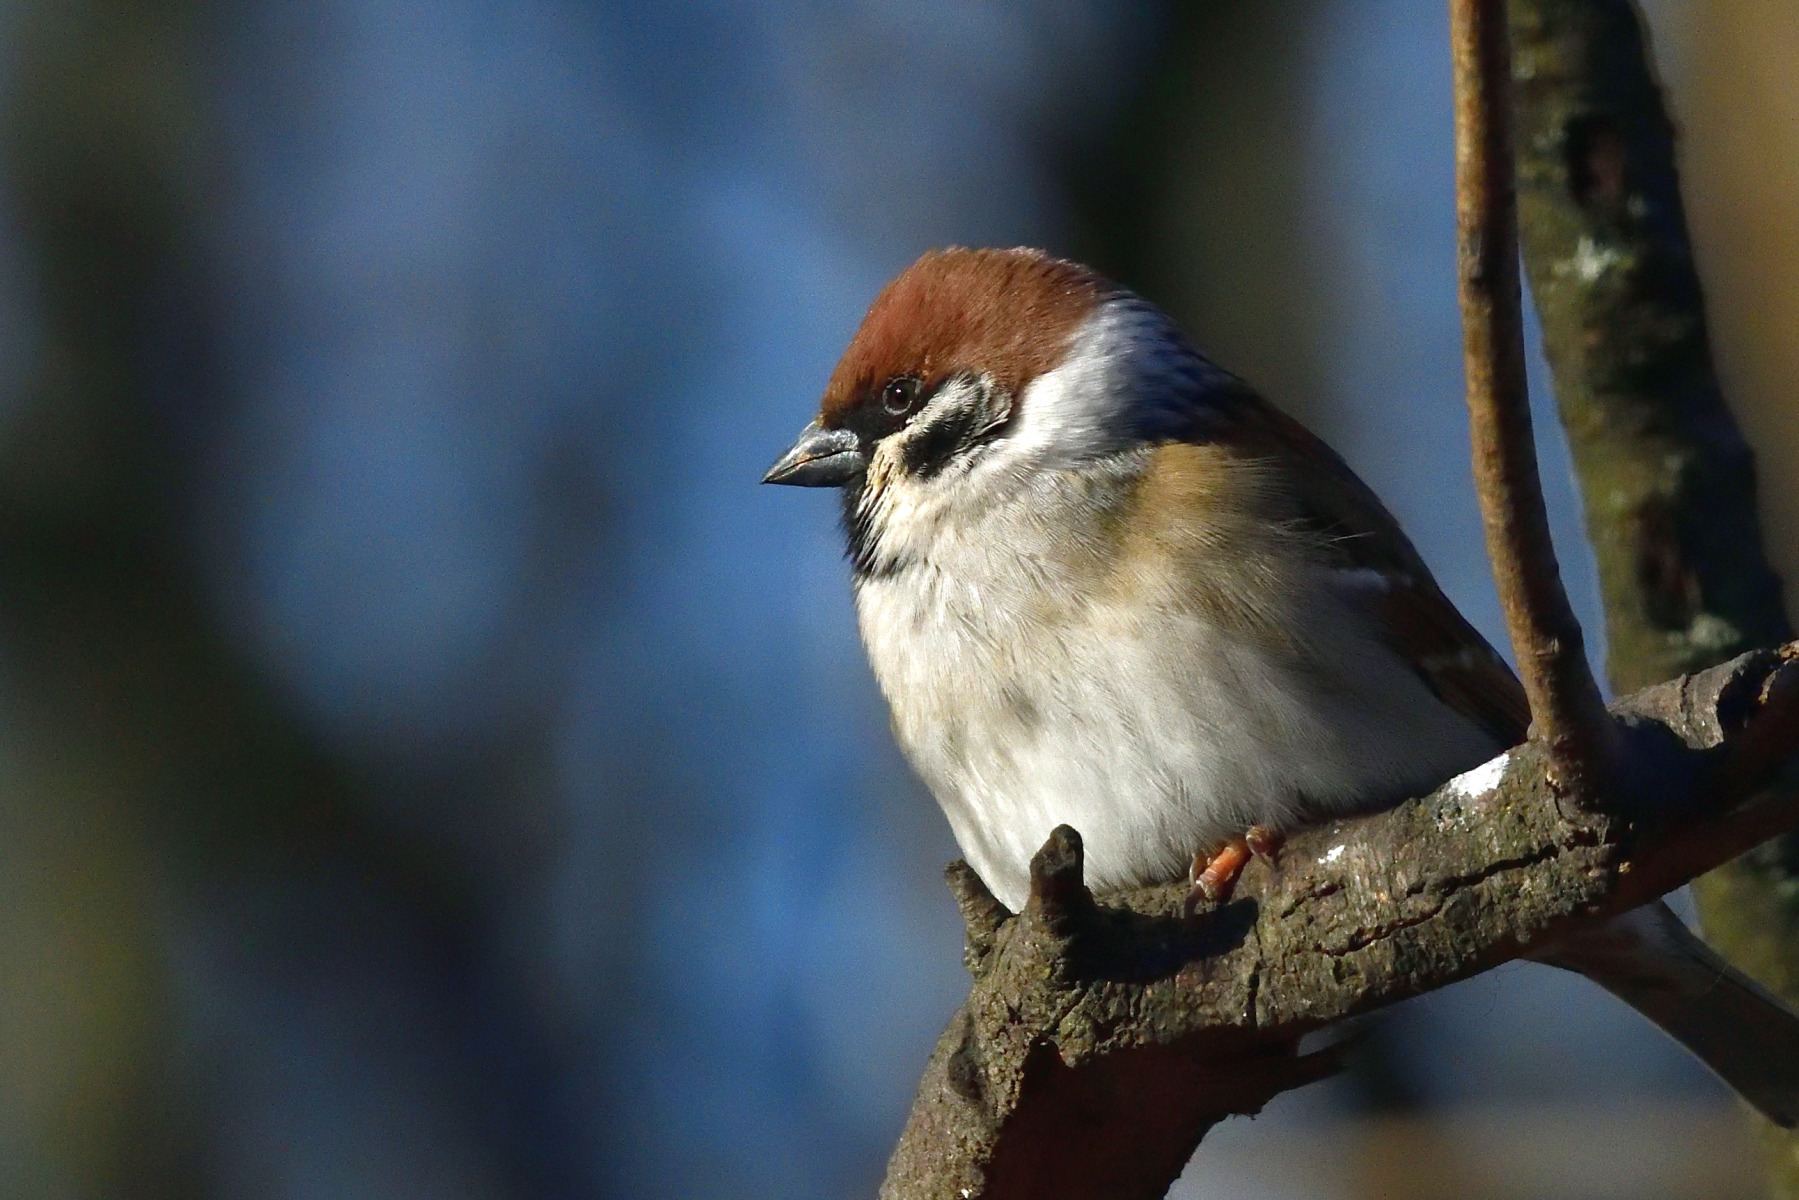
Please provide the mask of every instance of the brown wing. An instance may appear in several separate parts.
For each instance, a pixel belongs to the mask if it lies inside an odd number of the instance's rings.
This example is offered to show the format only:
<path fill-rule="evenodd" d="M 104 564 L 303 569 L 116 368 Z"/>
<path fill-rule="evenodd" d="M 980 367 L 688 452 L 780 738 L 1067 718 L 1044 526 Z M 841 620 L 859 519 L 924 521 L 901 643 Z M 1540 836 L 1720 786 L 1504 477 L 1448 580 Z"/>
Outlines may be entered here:
<path fill-rule="evenodd" d="M 1441 700 L 1488 732 L 1495 740 L 1508 747 L 1524 741 L 1531 718 L 1525 692 L 1505 662 L 1455 608 L 1430 578 L 1392 587 L 1374 605 L 1390 643 Z"/>
<path fill-rule="evenodd" d="M 1523 741 L 1529 725 L 1529 708 L 1523 691 L 1509 667 L 1440 590 L 1424 561 L 1374 492 L 1325 444 L 1298 422 L 1247 391 L 1228 406 L 1234 440 L 1283 473 L 1283 491 L 1296 502 L 1295 519 L 1317 533 L 1344 571 L 1367 577 L 1366 596 L 1389 644 L 1439 698 L 1508 747 Z"/>

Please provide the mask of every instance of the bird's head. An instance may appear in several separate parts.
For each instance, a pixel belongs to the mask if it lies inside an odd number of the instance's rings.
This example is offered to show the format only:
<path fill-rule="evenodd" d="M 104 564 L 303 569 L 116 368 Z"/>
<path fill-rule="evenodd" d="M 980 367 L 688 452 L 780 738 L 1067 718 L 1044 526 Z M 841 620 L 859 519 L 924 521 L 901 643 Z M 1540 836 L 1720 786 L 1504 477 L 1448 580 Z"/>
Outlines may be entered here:
<path fill-rule="evenodd" d="M 1158 438 L 1191 434 L 1198 410 L 1194 400 L 1232 379 L 1192 350 L 1161 311 L 1085 267 L 1028 249 L 976 250 L 954 248 L 926 253 L 880 292 L 827 384 L 818 415 L 767 473 L 763 482 L 844 488 L 854 559 L 865 567 L 885 524 L 952 521 L 959 506 L 990 501 L 993 492 L 1042 471 L 1088 463 Z"/>

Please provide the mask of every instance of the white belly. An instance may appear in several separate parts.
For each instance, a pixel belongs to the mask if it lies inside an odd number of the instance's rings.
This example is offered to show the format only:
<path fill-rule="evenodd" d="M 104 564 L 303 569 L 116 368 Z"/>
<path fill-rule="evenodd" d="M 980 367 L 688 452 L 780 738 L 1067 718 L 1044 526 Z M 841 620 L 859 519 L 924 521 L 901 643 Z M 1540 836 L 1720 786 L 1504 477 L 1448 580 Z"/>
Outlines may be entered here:
<path fill-rule="evenodd" d="M 858 583 L 858 613 L 873 668 L 892 708 L 895 732 L 910 761 L 939 799 L 965 856 L 999 899 L 1016 910 L 1028 895 L 1028 862 L 1057 824 L 1070 824 L 1084 836 L 1088 883 L 1097 890 L 1169 881 L 1185 874 L 1194 855 L 1254 823 L 1279 830 L 1392 803 L 1482 761 L 1500 748 L 1428 691 L 1415 675 L 1345 609 L 1336 609 L 1314 643 L 1334 647 L 1328 665 L 1208 625 L 1192 614 L 1133 607 L 1128 613 L 1100 606 L 1071 609 L 1052 619 L 1004 594 L 983 594 L 950 576 L 924 568 Z"/>

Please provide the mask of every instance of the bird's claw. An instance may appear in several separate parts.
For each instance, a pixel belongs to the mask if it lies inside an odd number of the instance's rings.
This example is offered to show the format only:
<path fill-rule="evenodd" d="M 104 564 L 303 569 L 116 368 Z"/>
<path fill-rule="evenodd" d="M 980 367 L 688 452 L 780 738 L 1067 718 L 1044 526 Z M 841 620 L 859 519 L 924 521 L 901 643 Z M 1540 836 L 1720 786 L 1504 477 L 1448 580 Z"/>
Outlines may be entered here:
<path fill-rule="evenodd" d="M 1242 870 L 1253 854 L 1274 862 L 1284 841 L 1280 834 L 1260 826 L 1251 826 L 1243 835 L 1230 837 L 1221 846 L 1209 853 L 1195 855 L 1189 877 L 1190 889 L 1185 909 L 1190 915 L 1202 899 L 1213 904 L 1227 900 Z"/>

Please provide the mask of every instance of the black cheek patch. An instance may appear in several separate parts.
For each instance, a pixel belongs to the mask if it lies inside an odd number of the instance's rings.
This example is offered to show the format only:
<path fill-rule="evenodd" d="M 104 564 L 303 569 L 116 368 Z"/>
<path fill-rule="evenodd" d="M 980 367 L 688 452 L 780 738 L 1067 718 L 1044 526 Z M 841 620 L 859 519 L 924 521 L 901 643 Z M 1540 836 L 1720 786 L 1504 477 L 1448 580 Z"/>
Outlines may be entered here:
<path fill-rule="evenodd" d="M 881 578 L 897 572 L 898 564 L 890 559 L 884 560 L 877 555 L 877 535 L 873 527 L 870 514 L 862 510 L 861 503 L 864 486 L 859 482 L 843 487 L 842 492 L 842 517 L 846 540 L 846 549 L 853 576 L 858 579 Z"/>
<path fill-rule="evenodd" d="M 959 454 L 975 445 L 989 429 L 991 422 L 983 404 L 972 404 L 940 414 L 930 424 L 919 427 L 902 445 L 902 455 L 907 473 L 918 478 L 929 478 L 939 473 Z"/>

